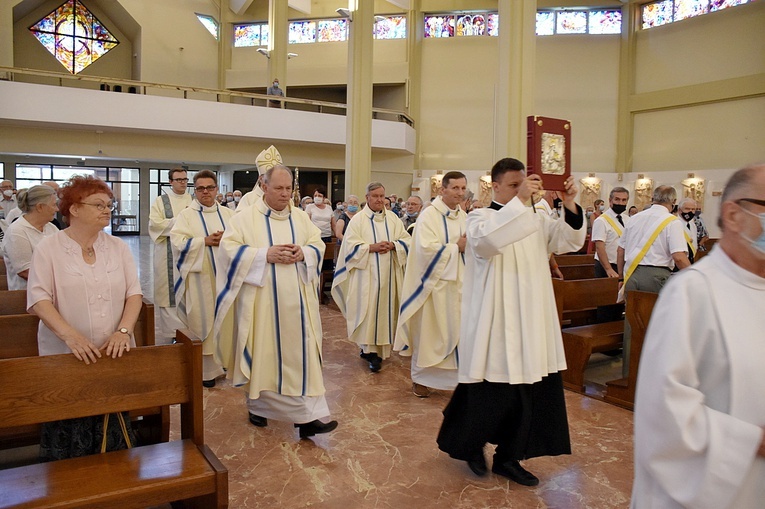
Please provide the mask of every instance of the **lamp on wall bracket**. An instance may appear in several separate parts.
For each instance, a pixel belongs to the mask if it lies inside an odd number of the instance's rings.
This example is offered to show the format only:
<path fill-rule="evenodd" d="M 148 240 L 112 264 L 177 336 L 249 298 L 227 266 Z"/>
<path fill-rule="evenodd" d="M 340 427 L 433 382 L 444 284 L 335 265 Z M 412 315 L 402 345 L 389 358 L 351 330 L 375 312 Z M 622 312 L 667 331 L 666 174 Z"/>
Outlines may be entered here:
<path fill-rule="evenodd" d="M 258 48 L 257 51 L 259 53 L 269 59 L 270 59 L 270 51 L 264 48 Z"/>
<path fill-rule="evenodd" d="M 288 59 L 295 58 L 299 56 L 297 53 L 287 53 L 287 55 Z"/>
<path fill-rule="evenodd" d="M 340 8 L 336 9 L 336 11 L 342 18 L 346 18 L 350 22 L 354 21 L 353 20 L 353 14 L 351 10 L 346 8 Z"/>
<path fill-rule="evenodd" d="M 694 173 L 688 173 L 687 176 L 687 178 L 693 179 L 696 178 Z"/>

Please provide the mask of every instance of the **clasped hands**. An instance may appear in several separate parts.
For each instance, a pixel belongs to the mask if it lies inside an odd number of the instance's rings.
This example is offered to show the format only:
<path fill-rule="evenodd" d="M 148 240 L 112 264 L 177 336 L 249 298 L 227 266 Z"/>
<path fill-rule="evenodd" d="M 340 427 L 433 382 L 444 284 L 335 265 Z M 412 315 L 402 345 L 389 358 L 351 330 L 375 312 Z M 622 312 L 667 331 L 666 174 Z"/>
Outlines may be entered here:
<path fill-rule="evenodd" d="M 274 264 L 293 264 L 304 260 L 304 255 L 301 246 L 294 244 L 283 244 L 281 245 L 275 245 L 270 247 L 267 252 L 267 262 Z"/>
<path fill-rule="evenodd" d="M 369 253 L 382 253 L 384 254 L 390 251 L 395 250 L 395 245 L 393 242 L 385 241 L 375 243 L 369 245 Z"/>

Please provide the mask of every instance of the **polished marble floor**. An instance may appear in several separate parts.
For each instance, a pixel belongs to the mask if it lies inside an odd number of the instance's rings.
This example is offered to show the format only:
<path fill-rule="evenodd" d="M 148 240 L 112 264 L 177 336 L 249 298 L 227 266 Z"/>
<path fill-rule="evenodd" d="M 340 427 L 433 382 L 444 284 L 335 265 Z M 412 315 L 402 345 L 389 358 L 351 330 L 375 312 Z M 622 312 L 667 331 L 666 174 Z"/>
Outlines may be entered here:
<path fill-rule="evenodd" d="M 632 413 L 597 400 L 566 391 L 566 397 L 573 451 L 570 456 L 537 458 L 525 462 L 525 466 L 540 478 L 540 484 L 530 489 L 491 474 L 482 478 L 471 473 L 464 462 L 453 460 L 438 450 L 435 440 L 450 393 L 441 391 L 424 400 L 410 393 L 409 360 L 394 354 L 377 374 L 370 373 L 354 345 L 348 341 L 341 314 L 333 305 L 320 307 L 324 333 L 324 378 L 332 417 L 341 423 L 335 432 L 301 441 L 291 423 L 270 422 L 267 428 L 256 428 L 248 423 L 244 393 L 220 378 L 217 387 L 205 390 L 205 441 L 229 469 L 230 508 L 310 507 L 340 509 L 388 507 L 403 508 L 628 508 L 633 476 Z M 151 251 L 149 237 L 125 237 L 136 257 L 145 295 L 151 296 Z M 491 449 L 487 446 L 486 457 L 491 459 Z M 172 431 L 177 435 L 177 419 Z"/>

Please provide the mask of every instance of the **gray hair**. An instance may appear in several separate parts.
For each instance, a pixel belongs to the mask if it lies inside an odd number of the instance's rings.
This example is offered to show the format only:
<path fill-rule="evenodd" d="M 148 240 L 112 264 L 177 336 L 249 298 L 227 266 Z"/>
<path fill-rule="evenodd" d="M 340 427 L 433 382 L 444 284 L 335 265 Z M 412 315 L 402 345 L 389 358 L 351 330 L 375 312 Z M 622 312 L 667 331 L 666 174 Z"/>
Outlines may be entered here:
<path fill-rule="evenodd" d="M 682 208 L 686 204 L 690 202 L 693 202 L 695 207 L 696 201 L 692 198 L 688 197 L 684 197 L 678 204 L 678 209 Z"/>
<path fill-rule="evenodd" d="M 765 163 L 749 165 L 748 166 L 736 171 L 731 177 L 726 184 L 721 197 L 721 204 L 730 201 L 734 201 L 742 197 L 746 194 L 744 191 L 750 189 L 753 184 L 756 177 L 759 173 L 765 170 Z M 718 219 L 718 226 L 723 229 L 722 215 Z"/>
<path fill-rule="evenodd" d="M 653 193 L 652 202 L 654 204 L 673 204 L 677 197 L 677 193 L 673 186 L 663 185 L 656 188 Z"/>
<path fill-rule="evenodd" d="M 48 202 L 52 196 L 56 196 L 56 191 L 50 187 L 45 185 L 37 185 L 25 190 L 21 190 L 18 194 L 17 203 L 22 212 L 27 213 L 34 209 L 35 206 L 39 204 Z"/>
<path fill-rule="evenodd" d="M 275 171 L 279 170 L 283 170 L 289 173 L 291 181 L 293 177 L 293 173 L 287 166 L 281 165 L 276 165 L 271 168 L 264 173 L 263 178 L 263 183 L 268 185 Z"/>
<path fill-rule="evenodd" d="M 366 194 L 369 194 L 370 192 L 375 190 L 379 188 L 383 188 L 384 190 L 384 185 L 380 182 L 370 182 L 366 187 Z"/>
<path fill-rule="evenodd" d="M 352 194 L 348 196 L 345 201 L 347 201 L 346 202 L 352 198 L 355 198 L 357 202 L 358 200 L 360 203 L 358 196 Z"/>
<path fill-rule="evenodd" d="M 609 197 L 609 201 L 614 199 L 613 198 L 616 193 L 625 193 L 627 194 L 629 199 L 629 192 L 626 188 L 622 187 L 614 187 L 610 192 Z"/>
<path fill-rule="evenodd" d="M 424 204 L 423 203 L 423 201 L 421 197 L 417 195 L 412 195 L 408 198 L 416 198 L 419 202 L 420 205 Z"/>

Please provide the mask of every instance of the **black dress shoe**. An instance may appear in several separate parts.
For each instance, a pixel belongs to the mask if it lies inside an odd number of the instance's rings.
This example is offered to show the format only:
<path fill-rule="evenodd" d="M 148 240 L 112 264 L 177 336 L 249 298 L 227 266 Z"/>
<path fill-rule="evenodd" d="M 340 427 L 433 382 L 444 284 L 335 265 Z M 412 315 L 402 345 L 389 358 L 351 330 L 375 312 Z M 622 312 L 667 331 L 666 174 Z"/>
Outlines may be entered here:
<path fill-rule="evenodd" d="M 471 460 L 467 460 L 467 463 L 471 471 L 478 476 L 485 476 L 487 473 L 487 467 L 485 459 L 482 452 L 480 455 Z"/>
<path fill-rule="evenodd" d="M 369 359 L 369 368 L 371 372 L 375 373 L 380 371 L 382 364 L 382 358 L 380 357 L 376 354 L 369 354 L 375 356 Z"/>
<path fill-rule="evenodd" d="M 267 418 L 250 413 L 249 414 L 249 422 L 255 426 L 258 427 L 265 427 L 269 424 Z"/>
<path fill-rule="evenodd" d="M 301 439 L 310 437 L 319 434 L 330 432 L 337 428 L 338 422 L 334 420 L 326 423 L 324 423 L 318 420 L 315 420 L 308 423 L 300 424 L 294 424 L 295 427 L 299 428 L 299 435 Z"/>
<path fill-rule="evenodd" d="M 207 388 L 210 388 L 215 387 L 216 383 L 216 380 L 214 379 L 210 380 L 203 380 L 202 385 Z"/>
<path fill-rule="evenodd" d="M 506 477 L 519 484 L 526 486 L 535 486 L 539 484 L 539 479 L 528 471 L 523 468 L 517 460 L 507 460 L 502 463 L 495 461 L 492 467 L 492 472 L 499 475 Z"/>

